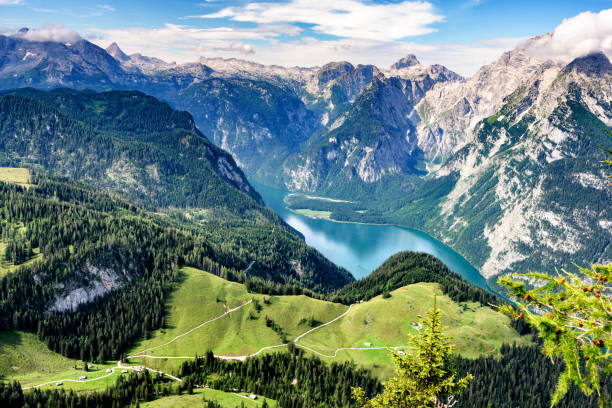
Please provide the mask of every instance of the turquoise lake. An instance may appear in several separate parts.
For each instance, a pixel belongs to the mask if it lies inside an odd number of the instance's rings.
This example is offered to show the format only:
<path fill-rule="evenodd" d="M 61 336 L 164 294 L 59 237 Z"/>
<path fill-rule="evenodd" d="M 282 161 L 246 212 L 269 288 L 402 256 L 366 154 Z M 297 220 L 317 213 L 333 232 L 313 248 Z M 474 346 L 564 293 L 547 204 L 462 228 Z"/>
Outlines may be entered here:
<path fill-rule="evenodd" d="M 261 195 L 267 206 L 273 209 L 290 225 L 304 235 L 307 244 L 315 248 L 333 262 L 347 269 L 358 279 L 366 276 L 379 266 L 390 256 L 400 251 L 407 250 L 428 253 L 437 257 L 452 270 L 458 273 L 470 282 L 486 289 L 490 290 L 485 280 L 476 268 L 451 248 L 425 233 L 416 230 L 387 225 L 374 225 L 351 223 L 342 223 L 308 217 L 291 212 L 285 205 L 284 198 L 288 192 L 250 181 L 253 186 Z"/>

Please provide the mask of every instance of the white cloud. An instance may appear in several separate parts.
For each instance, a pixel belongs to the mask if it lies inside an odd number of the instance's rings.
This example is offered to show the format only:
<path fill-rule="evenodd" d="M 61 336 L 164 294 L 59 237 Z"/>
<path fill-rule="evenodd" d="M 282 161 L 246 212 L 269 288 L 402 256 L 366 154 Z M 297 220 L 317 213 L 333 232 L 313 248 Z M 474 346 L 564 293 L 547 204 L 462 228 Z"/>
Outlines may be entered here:
<path fill-rule="evenodd" d="M 40 13 L 58 13 L 58 11 L 53 9 L 43 8 L 31 7 L 30 9 L 33 11 Z"/>
<path fill-rule="evenodd" d="M 470 0 L 464 5 L 467 7 L 475 7 L 485 3 L 488 0 Z"/>
<path fill-rule="evenodd" d="M 91 38 L 100 46 L 105 47 L 116 41 L 127 54 L 138 53 L 180 63 L 197 61 L 200 56 L 213 57 L 232 57 L 243 58 L 248 54 L 248 59 L 259 63 L 289 66 L 309 66 L 322 65 L 331 61 L 346 60 L 356 64 L 374 64 L 380 67 L 387 67 L 407 54 L 414 53 L 425 64 L 442 64 L 466 77 L 473 74 L 479 67 L 496 59 L 503 52 L 513 48 L 524 38 L 505 38 L 486 40 L 473 44 L 430 44 L 426 45 L 395 41 L 378 41 L 359 39 L 344 39 L 325 41 L 310 37 L 305 37 L 287 42 L 278 40 L 282 33 L 299 34 L 299 28 L 289 25 L 261 24 L 251 29 L 222 27 L 210 29 L 201 29 L 184 26 L 167 24 L 162 27 L 150 29 L 146 28 L 136 28 L 112 30 L 93 30 L 97 36 Z M 248 42 L 256 42 L 256 48 Z"/>
<path fill-rule="evenodd" d="M 203 55 L 217 54 L 217 51 L 233 54 L 255 54 L 254 46 L 240 42 L 219 42 L 214 45 L 207 46 L 203 45 L 199 46 L 194 50 Z"/>
<path fill-rule="evenodd" d="M 612 8 L 598 13 L 585 12 L 564 20 L 552 33 L 526 42 L 523 46 L 534 55 L 543 58 L 549 58 L 564 62 L 568 62 L 576 58 L 598 51 L 602 51 L 612 56 Z"/>
<path fill-rule="evenodd" d="M 310 0 L 293 0 L 283 3 L 264 2 L 260 3 L 249 3 L 242 7 L 227 7 L 215 13 L 190 17 L 209 18 L 229 18 L 235 21 L 259 23 L 301 23 L 312 24 L 315 31 L 344 38 L 354 38 L 381 41 L 387 41 L 426 34 L 436 31 L 431 25 L 443 21 L 443 16 L 437 14 L 432 3 L 421 1 L 404 1 L 400 3 L 372 4 L 354 0 L 338 0 L 332 1 Z"/>
<path fill-rule="evenodd" d="M 252 54 L 256 51 L 249 41 L 264 41 L 284 35 L 297 35 L 302 31 L 299 27 L 277 24 L 261 24 L 254 28 L 247 28 L 219 27 L 203 29 L 171 24 L 166 24 L 162 27 L 155 28 L 98 29 L 91 29 L 98 37 L 93 41 L 97 44 L 104 47 L 113 42 L 117 42 L 127 54 L 139 53 L 164 59 L 168 61 L 187 62 L 196 61 L 204 52 L 208 56 L 219 54 L 226 56 L 230 53 L 241 54 Z"/>
<path fill-rule="evenodd" d="M 95 6 L 101 9 L 106 11 L 111 12 L 116 10 L 115 8 L 109 5 L 104 4 Z"/>
<path fill-rule="evenodd" d="M 23 4 L 24 1 L 22 0 L 0 0 L 0 6 L 5 5 L 16 5 Z"/>
<path fill-rule="evenodd" d="M 49 41 L 65 43 L 73 43 L 81 39 L 81 36 L 75 31 L 60 24 L 55 25 L 46 25 L 38 29 L 30 29 L 25 32 L 10 33 L 12 35 L 23 38 L 30 41 Z"/>
<path fill-rule="evenodd" d="M 248 44 L 246 44 L 239 42 L 235 42 L 228 45 L 220 46 L 215 47 L 214 50 L 218 51 L 222 51 L 237 52 L 244 54 L 253 54 L 254 50 L 252 46 Z"/>

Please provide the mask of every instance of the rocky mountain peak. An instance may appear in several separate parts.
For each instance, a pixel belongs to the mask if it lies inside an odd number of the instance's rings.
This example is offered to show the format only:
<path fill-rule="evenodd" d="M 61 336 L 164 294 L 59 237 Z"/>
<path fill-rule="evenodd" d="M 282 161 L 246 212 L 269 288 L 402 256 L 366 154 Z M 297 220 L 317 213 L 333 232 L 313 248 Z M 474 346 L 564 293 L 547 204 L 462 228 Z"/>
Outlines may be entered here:
<path fill-rule="evenodd" d="M 28 29 L 30 28 L 24 27 L 20 29 L 19 29 L 17 33 L 20 35 L 22 35 L 27 33 L 31 30 Z"/>
<path fill-rule="evenodd" d="M 596 52 L 585 56 L 577 58 L 567 65 L 564 71 L 568 72 L 575 71 L 573 72 L 583 73 L 589 76 L 599 76 L 612 73 L 612 64 L 606 55 L 601 52 Z"/>
<path fill-rule="evenodd" d="M 420 63 L 414 54 L 409 54 L 401 59 L 389 67 L 392 69 L 399 70 L 399 69 L 408 68 L 413 66 L 420 65 Z"/>
<path fill-rule="evenodd" d="M 129 56 L 124 53 L 120 48 L 116 42 L 113 42 L 111 45 L 106 48 L 106 52 L 114 58 L 119 61 L 124 62 L 130 60 Z"/>
<path fill-rule="evenodd" d="M 319 84 L 324 84 L 337 78 L 343 75 L 352 73 L 356 69 L 353 65 L 345 61 L 340 62 L 331 62 L 325 65 L 317 72 L 316 76 Z"/>

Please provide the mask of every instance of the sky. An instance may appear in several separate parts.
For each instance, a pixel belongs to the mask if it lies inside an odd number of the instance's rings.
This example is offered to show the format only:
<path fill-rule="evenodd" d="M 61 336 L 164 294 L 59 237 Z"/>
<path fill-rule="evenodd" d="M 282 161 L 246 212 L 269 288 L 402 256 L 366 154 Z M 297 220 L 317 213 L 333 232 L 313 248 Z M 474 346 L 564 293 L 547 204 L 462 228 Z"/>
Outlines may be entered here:
<path fill-rule="evenodd" d="M 191 0 L 66 0 L 62 1 L 22 0 L 0 0 L 0 33 L 10 34 L 22 27 L 33 29 L 30 39 L 70 42 L 79 36 L 104 47 L 116 41 L 126 54 L 138 53 L 180 63 L 197 61 L 200 56 L 246 59 L 261 63 L 288 66 L 314 66 L 340 60 L 386 67 L 407 54 L 415 54 L 423 64 L 440 63 L 465 76 L 470 76 L 481 66 L 498 58 L 502 52 L 512 49 L 532 37 L 553 32 L 553 38 L 535 47 L 534 52 L 554 58 L 568 58 L 599 49 L 612 53 L 612 0 L 430 0 L 426 1 L 398 0 Z"/>

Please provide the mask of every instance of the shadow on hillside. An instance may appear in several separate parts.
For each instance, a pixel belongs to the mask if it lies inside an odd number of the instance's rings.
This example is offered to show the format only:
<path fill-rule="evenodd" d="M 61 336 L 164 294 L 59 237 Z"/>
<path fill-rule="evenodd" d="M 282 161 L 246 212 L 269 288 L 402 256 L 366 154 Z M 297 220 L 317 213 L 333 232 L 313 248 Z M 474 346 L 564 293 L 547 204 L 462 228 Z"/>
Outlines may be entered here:
<path fill-rule="evenodd" d="M 7 330 L 5 331 L 0 331 L 0 356 L 7 355 L 8 351 L 4 349 L 12 347 L 15 348 L 23 344 L 22 338 L 22 334 L 18 332 L 14 331 Z M 10 369 L 11 371 L 12 367 L 4 367 L 0 359 L 0 381 L 8 381 L 7 375 L 11 374 Z"/>

